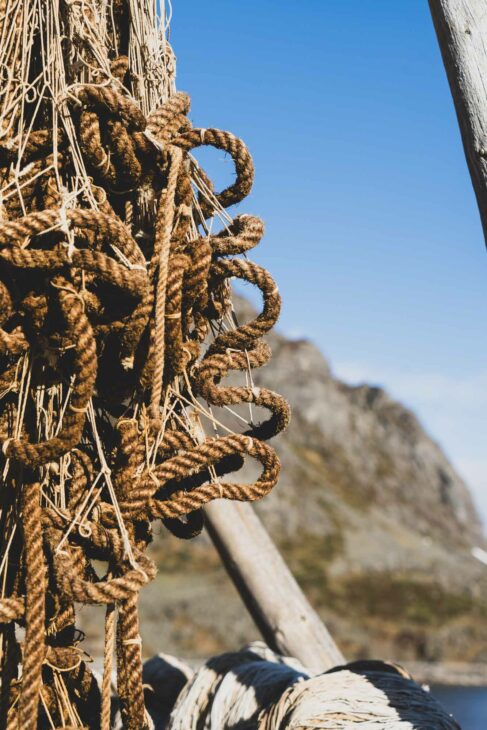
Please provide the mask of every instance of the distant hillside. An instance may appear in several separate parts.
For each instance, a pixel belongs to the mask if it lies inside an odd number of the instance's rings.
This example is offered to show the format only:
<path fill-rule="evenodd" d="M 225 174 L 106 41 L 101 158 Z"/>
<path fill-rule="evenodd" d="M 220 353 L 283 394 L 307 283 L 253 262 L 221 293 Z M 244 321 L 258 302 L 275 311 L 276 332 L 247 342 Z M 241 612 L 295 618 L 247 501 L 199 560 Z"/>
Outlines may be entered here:
<path fill-rule="evenodd" d="M 255 383 L 273 388 L 288 398 L 294 411 L 291 428 L 274 441 L 284 466 L 279 486 L 256 507 L 309 597 L 322 614 L 348 656 L 379 656 L 395 659 L 482 661 L 487 660 L 487 568 L 469 555 L 472 545 L 484 545 L 481 526 L 467 487 L 439 448 L 408 409 L 390 398 L 381 388 L 368 385 L 352 388 L 334 377 L 326 360 L 312 343 L 273 334 L 269 339 L 274 355 L 271 364 L 255 372 Z M 147 654 L 162 650 L 185 656 L 206 655 L 237 646 L 257 634 L 207 539 L 201 538 L 190 544 L 178 541 L 155 526 L 155 540 L 152 552 L 161 567 L 157 580 L 142 592 L 142 630 Z M 244 322 L 253 315 L 248 303 L 239 301 L 240 317 Z"/>

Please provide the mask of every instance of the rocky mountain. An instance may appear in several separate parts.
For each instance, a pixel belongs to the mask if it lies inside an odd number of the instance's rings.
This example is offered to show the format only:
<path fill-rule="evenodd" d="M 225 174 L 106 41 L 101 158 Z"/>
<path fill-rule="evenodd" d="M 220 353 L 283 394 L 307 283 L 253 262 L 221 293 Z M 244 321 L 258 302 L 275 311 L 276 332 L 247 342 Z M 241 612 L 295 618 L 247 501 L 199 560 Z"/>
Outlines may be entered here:
<path fill-rule="evenodd" d="M 274 333 L 268 338 L 274 354 L 270 364 L 254 373 L 255 384 L 269 387 L 288 397 L 293 409 L 292 426 L 274 442 L 283 464 L 281 480 L 274 492 L 256 507 L 312 603 L 322 615 L 348 657 L 362 656 L 401 660 L 481 661 L 487 659 L 487 568 L 471 556 L 471 547 L 484 545 L 481 525 L 467 488 L 438 445 L 425 431 L 413 413 L 378 387 L 366 384 L 354 388 L 337 379 L 320 351 L 308 340 L 291 340 Z M 142 592 L 142 631 L 147 655 L 162 650 L 184 656 L 203 656 L 236 647 L 258 635 L 218 560 L 211 543 L 203 536 L 190 544 L 177 540 L 156 527 L 152 553 L 161 568 L 157 579 Z M 239 317 L 244 321 L 254 316 L 249 303 L 239 300 Z"/>

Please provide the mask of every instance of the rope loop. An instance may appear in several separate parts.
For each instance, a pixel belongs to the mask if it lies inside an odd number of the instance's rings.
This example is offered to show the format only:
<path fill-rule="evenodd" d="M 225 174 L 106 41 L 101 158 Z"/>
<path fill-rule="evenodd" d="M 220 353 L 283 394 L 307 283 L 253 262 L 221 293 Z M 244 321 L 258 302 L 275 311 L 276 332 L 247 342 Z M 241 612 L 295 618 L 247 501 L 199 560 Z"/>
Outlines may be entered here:
<path fill-rule="evenodd" d="M 112 663 L 115 655 L 122 724 L 130 730 L 146 728 L 138 612 L 138 593 L 156 576 L 156 566 L 146 555 L 154 519 L 179 539 L 192 539 L 203 530 L 203 507 L 214 499 L 253 501 L 267 495 L 277 482 L 281 464 L 267 440 L 287 427 L 290 411 L 284 398 L 254 382 L 254 370 L 268 362 L 271 352 L 263 340 L 280 315 L 280 295 L 267 270 L 241 256 L 259 244 L 265 228 L 257 216 L 233 216 L 227 210 L 249 195 L 255 174 L 251 156 L 243 141 L 230 132 L 211 127 L 194 128 L 189 120 L 190 97 L 173 89 L 174 59 L 168 45 L 156 49 L 145 25 L 136 28 L 128 3 L 69 3 L 68 14 L 49 24 L 40 14 L 43 3 L 32 3 L 32 12 L 15 12 L 1 46 L 10 80 L 0 115 L 0 394 L 2 509 L 0 571 L 5 597 L 0 598 L 2 703 L 8 704 L 8 726 L 33 730 L 48 717 L 51 726 L 110 727 Z M 101 692 L 78 645 L 82 638 L 76 626 L 80 606 L 89 604 L 106 606 L 104 668 Z M 231 155 L 236 179 L 219 193 L 192 153 L 203 145 Z M 261 311 L 240 324 L 233 310 L 230 283 L 235 277 L 257 287 L 262 297 Z M 261 467 L 259 477 L 247 483 L 233 476 L 251 458 Z M 230 412 L 240 425 L 233 432 L 220 411 Z M 18 37 L 46 53 L 28 53 Z M 25 642 L 17 642 L 15 624 L 25 629 Z M 268 413 L 263 422 L 255 423 L 254 411 Z"/>

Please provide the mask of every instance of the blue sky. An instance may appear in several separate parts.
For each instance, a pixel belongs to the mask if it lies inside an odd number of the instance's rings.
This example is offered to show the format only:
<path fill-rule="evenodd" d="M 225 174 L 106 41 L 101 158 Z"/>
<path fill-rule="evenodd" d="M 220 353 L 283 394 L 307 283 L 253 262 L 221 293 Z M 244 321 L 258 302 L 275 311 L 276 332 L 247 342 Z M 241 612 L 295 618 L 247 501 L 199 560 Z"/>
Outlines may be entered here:
<path fill-rule="evenodd" d="M 292 336 L 308 336 L 320 346 L 336 373 L 350 382 L 366 381 L 384 385 L 391 394 L 412 407 L 470 485 L 487 524 L 487 342 L 487 255 L 451 100 L 426 0 L 300 0 L 245 0 L 173 0 L 172 41 L 178 60 L 178 87 L 192 95 L 192 119 L 198 126 L 227 128 L 242 136 L 253 153 L 257 174 L 253 193 L 239 208 L 264 217 L 267 235 L 252 257 L 269 268 L 278 281 L 285 302 L 280 328 Z M 215 152 L 209 163 L 221 186 L 232 176 L 231 162 Z"/>

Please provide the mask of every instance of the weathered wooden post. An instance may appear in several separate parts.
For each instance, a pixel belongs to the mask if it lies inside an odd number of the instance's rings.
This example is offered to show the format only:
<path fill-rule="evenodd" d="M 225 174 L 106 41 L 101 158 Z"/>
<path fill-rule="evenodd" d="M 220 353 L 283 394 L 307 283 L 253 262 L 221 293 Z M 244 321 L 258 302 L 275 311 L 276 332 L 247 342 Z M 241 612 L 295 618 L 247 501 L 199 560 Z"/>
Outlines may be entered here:
<path fill-rule="evenodd" d="M 207 527 L 225 567 L 236 586 L 242 598 L 268 645 L 277 652 L 295 657 L 310 670 L 316 673 L 322 672 L 344 662 L 343 656 L 325 626 L 310 605 L 251 505 L 224 501 L 210 503 L 205 509 Z"/>
<path fill-rule="evenodd" d="M 437 35 L 456 110 L 466 157 L 478 205 L 485 238 L 487 243 L 487 3 L 483 0 L 428 0 Z"/>

